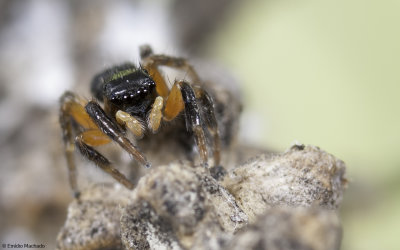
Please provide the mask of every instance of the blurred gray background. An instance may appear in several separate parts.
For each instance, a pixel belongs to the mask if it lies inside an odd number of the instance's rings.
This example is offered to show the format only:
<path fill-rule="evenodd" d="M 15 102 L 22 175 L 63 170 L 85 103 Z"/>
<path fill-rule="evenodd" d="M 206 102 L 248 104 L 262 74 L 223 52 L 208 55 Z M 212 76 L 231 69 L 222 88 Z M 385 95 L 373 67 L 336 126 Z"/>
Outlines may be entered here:
<path fill-rule="evenodd" d="M 65 218 L 67 205 L 71 198 L 67 181 L 58 121 L 58 97 L 68 88 L 90 98 L 88 86 L 92 76 L 103 68 L 124 61 L 138 62 L 138 46 L 144 43 L 151 44 L 156 52 L 216 62 L 228 69 L 241 83 L 245 107 L 241 124 L 241 141 L 282 152 L 295 141 L 316 145 L 345 161 L 348 167 L 349 186 L 342 209 L 342 219 L 344 228 L 343 249 L 398 249 L 400 245 L 398 238 L 400 215 L 400 162 L 399 153 L 400 103 L 399 94 L 400 38 L 398 27 L 400 20 L 400 2 L 387 0 L 381 1 L 342 0 L 322 1 L 313 0 L 301 1 L 280 0 L 275 1 L 183 0 L 155 1 L 87 1 L 39 0 L 35 1 L 1 0 L 0 5 L 0 160 L 0 243 L 43 243 L 49 248 L 54 248 L 55 237 Z"/>

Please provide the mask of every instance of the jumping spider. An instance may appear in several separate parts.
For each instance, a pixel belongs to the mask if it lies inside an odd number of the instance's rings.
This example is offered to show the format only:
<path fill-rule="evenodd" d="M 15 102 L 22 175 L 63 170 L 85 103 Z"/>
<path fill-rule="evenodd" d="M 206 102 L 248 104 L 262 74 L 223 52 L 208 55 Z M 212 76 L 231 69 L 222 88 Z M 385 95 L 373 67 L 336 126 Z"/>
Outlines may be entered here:
<path fill-rule="evenodd" d="M 212 148 L 215 167 L 220 164 L 220 138 L 214 111 L 213 100 L 203 88 L 200 79 L 194 69 L 185 59 L 181 58 L 154 54 L 149 46 L 142 46 L 140 50 L 141 62 L 139 67 L 129 63 L 116 66 L 106 70 L 95 76 L 91 84 L 91 91 L 95 100 L 87 101 L 68 91 L 61 96 L 60 119 L 69 174 L 69 181 L 73 192 L 78 198 L 77 173 L 74 158 L 74 151 L 76 146 L 84 157 L 90 160 L 115 179 L 129 189 L 133 189 L 133 183 L 114 167 L 111 162 L 94 148 L 114 141 L 143 166 L 150 168 L 150 164 L 143 153 L 127 138 L 126 131 L 131 131 L 136 139 L 141 139 L 145 134 L 147 130 L 154 134 L 159 130 L 162 120 L 166 122 L 173 121 L 182 111 L 185 118 L 187 129 L 193 134 L 198 150 L 202 164 L 207 167 L 208 158 L 207 143 L 205 129 L 212 138 Z M 164 66 L 185 72 L 192 81 L 176 80 L 170 89 L 159 67 Z M 104 103 L 102 108 L 98 102 Z"/>

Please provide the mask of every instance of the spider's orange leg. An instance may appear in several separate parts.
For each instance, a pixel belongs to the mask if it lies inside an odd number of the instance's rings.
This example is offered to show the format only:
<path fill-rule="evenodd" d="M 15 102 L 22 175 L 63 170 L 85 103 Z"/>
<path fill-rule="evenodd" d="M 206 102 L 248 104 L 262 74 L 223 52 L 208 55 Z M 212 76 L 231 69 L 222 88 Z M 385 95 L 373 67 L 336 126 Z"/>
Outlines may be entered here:
<path fill-rule="evenodd" d="M 164 55 L 154 55 L 150 47 L 148 46 L 141 46 L 140 51 L 142 62 L 142 67 L 148 71 L 150 75 L 154 80 L 157 84 L 156 89 L 158 94 L 164 98 L 168 96 L 169 92 L 169 88 L 159 70 L 158 66 L 165 66 L 176 69 L 180 70 L 185 71 L 192 81 L 196 83 L 200 82 L 200 79 L 193 67 L 188 63 L 186 59 L 177 57 L 173 57 Z"/>
<path fill-rule="evenodd" d="M 158 68 L 159 65 L 157 64 L 152 60 L 150 60 L 150 57 L 154 54 L 149 46 L 143 46 L 140 48 L 140 52 L 142 61 L 141 66 L 148 71 L 149 75 L 150 75 L 156 84 L 156 90 L 158 94 L 164 98 L 166 98 L 167 97 L 169 92 L 169 88 L 165 81 L 165 80 Z"/>
<path fill-rule="evenodd" d="M 111 142 L 111 139 L 98 129 L 91 129 L 93 130 L 88 130 L 83 132 L 79 135 L 80 137 L 85 143 L 86 144 L 90 146 L 99 146 L 107 144 Z"/>
<path fill-rule="evenodd" d="M 185 108 L 185 104 L 182 97 L 181 90 L 179 84 L 179 82 L 175 82 L 167 98 L 165 107 L 164 112 L 163 119 L 167 121 L 171 121 L 172 120 Z"/>
<path fill-rule="evenodd" d="M 62 105 L 59 119 L 62 130 L 63 136 L 65 156 L 66 156 L 68 170 L 68 174 L 70 186 L 73 193 L 76 198 L 79 197 L 79 192 L 77 186 L 77 174 L 74 155 L 75 148 L 74 143 L 72 124 L 71 117 L 69 116 L 67 111 L 63 108 L 68 101 L 66 100 L 68 97 L 65 93 L 61 99 Z"/>
<path fill-rule="evenodd" d="M 163 55 L 154 55 L 150 46 L 142 46 L 140 49 L 143 67 L 149 71 L 151 76 L 153 76 L 157 85 L 157 91 L 166 101 L 163 118 L 168 121 L 172 120 L 183 110 L 185 110 L 187 128 L 194 133 L 196 142 L 203 164 L 206 165 L 208 160 L 208 156 L 206 144 L 205 134 L 200 122 L 202 116 L 204 116 L 206 125 L 213 138 L 214 164 L 219 166 L 220 162 L 220 150 L 221 144 L 212 101 L 210 97 L 205 91 L 200 88 L 193 89 L 190 85 L 183 81 L 175 82 L 170 91 L 168 91 L 168 87 L 158 68 L 160 66 L 165 66 L 176 69 L 181 70 L 186 72 L 192 82 L 199 83 L 200 79 L 193 67 L 184 58 L 174 57 Z M 198 106 L 196 100 L 200 102 L 201 115 Z"/>
<path fill-rule="evenodd" d="M 168 55 L 157 55 L 151 54 L 146 57 L 141 59 L 144 61 L 142 62 L 144 66 L 150 66 L 154 67 L 165 66 L 176 69 L 184 71 L 186 71 L 191 80 L 196 83 L 200 82 L 200 79 L 196 72 L 191 64 L 189 64 L 185 58 L 166 56 Z"/>
<path fill-rule="evenodd" d="M 204 132 L 201 123 L 202 120 L 200 116 L 200 112 L 194 91 L 188 83 L 184 81 L 177 81 L 174 85 L 168 98 L 164 112 L 164 116 L 166 120 L 171 120 L 175 118 L 183 109 L 185 113 L 186 125 L 188 130 L 193 132 L 194 136 L 199 152 L 202 163 L 204 166 L 208 166 L 208 154 L 206 144 L 206 140 Z"/>
<path fill-rule="evenodd" d="M 92 147 L 103 145 L 111 142 L 112 137 L 102 131 L 89 114 L 84 106 L 84 101 L 71 92 L 66 92 L 61 98 L 60 122 L 63 132 L 63 137 L 65 146 L 65 150 L 69 172 L 69 181 L 75 197 L 79 198 L 79 193 L 77 185 L 77 173 L 74 158 L 74 151 L 76 146 L 83 156 L 92 161 L 104 171 L 110 174 L 114 178 L 129 189 L 133 189 L 133 184 L 111 164 L 107 158 L 106 158 Z M 78 128 L 85 130 L 74 138 L 74 130 Z M 119 129 L 115 124 L 113 129 Z M 120 141 L 125 142 L 121 138 Z"/>
<path fill-rule="evenodd" d="M 166 83 L 164 78 L 159 70 L 155 64 L 145 62 L 142 66 L 145 69 L 149 72 L 149 74 L 152 78 L 156 84 L 156 90 L 159 95 L 165 98 L 166 97 L 168 96 L 169 90 L 168 86 Z"/>
<path fill-rule="evenodd" d="M 97 129 L 97 126 L 93 123 L 91 119 L 86 112 L 83 106 L 84 101 L 71 92 L 66 91 L 61 97 L 60 100 L 60 115 L 59 119 L 62 130 L 65 152 L 67 163 L 69 180 L 70 186 L 76 198 L 79 197 L 79 193 L 77 185 L 77 171 L 75 163 L 74 153 L 75 149 L 75 145 L 74 130 L 75 132 L 74 122 L 80 127 L 87 129 Z"/>

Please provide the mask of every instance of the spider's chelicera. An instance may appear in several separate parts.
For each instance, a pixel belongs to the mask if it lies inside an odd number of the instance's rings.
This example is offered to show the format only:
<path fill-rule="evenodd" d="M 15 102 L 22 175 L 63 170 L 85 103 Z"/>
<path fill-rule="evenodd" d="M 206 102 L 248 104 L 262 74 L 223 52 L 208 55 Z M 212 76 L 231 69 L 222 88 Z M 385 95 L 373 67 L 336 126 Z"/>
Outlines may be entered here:
<path fill-rule="evenodd" d="M 142 46 L 141 51 L 141 67 L 128 63 L 113 67 L 102 72 L 94 77 L 91 86 L 91 90 L 96 100 L 87 101 L 68 91 L 61 96 L 60 122 L 63 133 L 63 137 L 71 187 L 76 197 L 79 195 L 74 157 L 75 146 L 83 156 L 93 162 L 103 170 L 129 189 L 133 189 L 133 184 L 111 164 L 109 160 L 94 148 L 114 141 L 131 155 L 137 162 L 146 167 L 150 167 L 150 164 L 143 153 L 126 137 L 126 130 L 131 131 L 136 139 L 141 139 L 148 130 L 156 134 L 162 121 L 170 121 L 174 119 L 182 112 L 185 118 L 187 129 L 193 134 L 203 166 L 207 166 L 208 159 L 207 142 L 204 129 L 212 136 L 212 147 L 214 159 L 214 165 L 219 165 L 220 159 L 220 140 L 212 99 L 202 87 L 199 77 L 192 67 L 185 59 L 163 55 L 155 55 L 149 46 Z M 185 71 L 192 81 L 176 80 L 170 89 L 167 84 L 159 69 L 160 66 L 165 66 L 175 69 Z M 103 103 L 103 108 L 99 103 Z"/>

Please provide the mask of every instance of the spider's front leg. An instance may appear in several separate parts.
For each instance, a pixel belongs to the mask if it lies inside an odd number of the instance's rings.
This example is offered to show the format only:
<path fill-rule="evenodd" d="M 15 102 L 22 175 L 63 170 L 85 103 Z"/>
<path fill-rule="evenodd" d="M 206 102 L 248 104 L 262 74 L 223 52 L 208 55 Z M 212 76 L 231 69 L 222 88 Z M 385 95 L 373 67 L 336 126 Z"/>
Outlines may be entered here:
<path fill-rule="evenodd" d="M 206 140 L 202 125 L 202 119 L 200 114 L 200 110 L 197 103 L 195 93 L 192 87 L 186 81 L 180 80 L 182 81 L 175 82 L 168 97 L 165 108 L 164 113 L 164 119 L 168 121 L 174 119 L 183 109 L 185 113 L 185 118 L 187 129 L 193 133 L 199 152 L 202 163 L 205 167 L 208 166 L 208 154 L 206 144 Z"/>
<path fill-rule="evenodd" d="M 111 139 L 116 142 L 125 150 L 131 155 L 142 165 L 148 168 L 152 165 L 147 161 L 145 156 L 133 145 L 127 137 L 125 137 L 123 133 L 118 126 L 112 119 L 107 116 L 105 112 L 97 102 L 93 101 L 89 101 L 84 108 L 93 121 L 104 134 L 105 134 Z"/>
<path fill-rule="evenodd" d="M 65 147 L 65 151 L 69 173 L 69 182 L 75 198 L 79 198 L 80 193 L 77 186 L 77 173 L 74 156 L 75 147 L 77 147 L 83 156 L 92 161 L 103 170 L 108 173 L 127 188 L 132 189 L 133 185 L 127 178 L 111 165 L 111 163 L 102 155 L 92 147 L 106 144 L 110 142 L 110 138 L 103 133 L 99 129 L 87 113 L 84 107 L 84 101 L 71 92 L 66 92 L 60 99 L 61 104 L 60 111 L 60 123 L 62 130 Z"/>
<path fill-rule="evenodd" d="M 163 97 L 166 101 L 164 112 L 164 119 L 168 121 L 173 119 L 183 110 L 185 110 L 186 124 L 187 128 L 194 133 L 196 142 L 203 164 L 207 166 L 208 156 L 206 145 L 206 141 L 201 118 L 203 115 L 205 124 L 213 137 L 213 146 L 214 164 L 219 166 L 220 160 L 220 139 L 217 124 L 214 113 L 214 108 L 212 100 L 205 90 L 199 87 L 192 88 L 187 82 L 183 81 L 175 82 L 170 91 L 158 68 L 160 66 L 166 66 L 175 69 L 185 71 L 193 83 L 199 83 L 200 79 L 193 67 L 184 58 L 174 57 L 163 55 L 154 55 L 150 46 L 145 45 L 140 47 L 140 53 L 143 67 L 148 71 L 157 84 L 156 88 L 159 95 Z M 197 100 L 201 107 L 197 104 Z"/>
<path fill-rule="evenodd" d="M 145 166 L 150 166 L 145 158 L 133 145 L 128 139 L 123 136 L 119 128 L 111 119 L 107 117 L 105 113 L 97 103 L 91 102 L 85 105 L 84 101 L 71 92 L 66 92 L 60 99 L 61 104 L 60 111 L 60 123 L 63 133 L 63 138 L 65 146 L 65 151 L 69 173 L 69 179 L 70 185 L 75 197 L 79 198 L 79 191 L 77 185 L 77 173 L 74 156 L 75 147 L 77 147 L 83 156 L 93 162 L 103 170 L 108 173 L 114 178 L 129 189 L 133 189 L 133 184 L 121 173 L 117 169 L 113 167 L 109 160 L 97 151 L 94 147 L 103 145 L 115 140 L 137 160 Z"/>
<path fill-rule="evenodd" d="M 97 146 L 104 144 L 100 138 L 106 136 L 99 130 L 90 130 L 83 133 L 76 137 L 75 143 L 82 155 L 88 159 L 93 162 L 103 170 L 126 187 L 132 190 L 134 186 L 132 182 L 131 182 L 121 173 L 114 167 L 112 165 L 110 161 L 91 146 L 87 144 L 91 142 Z"/>

